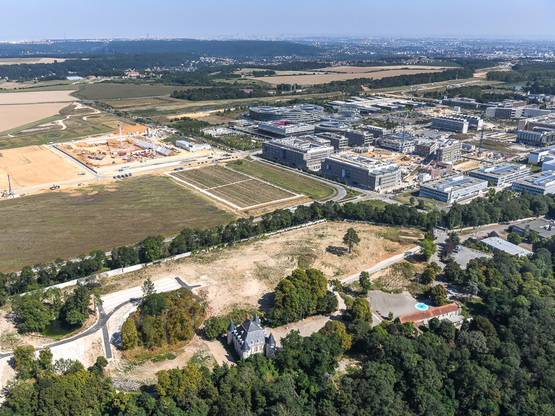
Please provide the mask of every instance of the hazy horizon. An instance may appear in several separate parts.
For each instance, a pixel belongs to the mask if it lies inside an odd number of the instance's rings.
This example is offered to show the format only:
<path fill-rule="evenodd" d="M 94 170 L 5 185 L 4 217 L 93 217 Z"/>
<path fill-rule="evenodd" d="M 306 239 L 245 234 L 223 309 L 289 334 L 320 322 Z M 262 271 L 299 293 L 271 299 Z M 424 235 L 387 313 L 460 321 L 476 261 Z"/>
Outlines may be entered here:
<path fill-rule="evenodd" d="M 289 0 L 258 2 L 246 0 L 238 4 L 220 0 L 208 0 L 204 2 L 160 0 L 153 5 L 145 0 L 137 0 L 131 6 L 100 0 L 92 5 L 73 3 L 69 7 L 66 1 L 56 0 L 45 2 L 37 0 L 25 0 L 21 2 L 4 4 L 3 16 L 18 16 L 13 19 L 4 19 L 3 29 L 0 33 L 0 41 L 34 41 L 38 40 L 184 38 L 208 39 L 237 38 L 279 39 L 316 37 L 339 38 L 352 37 L 445 38 L 543 40 L 555 40 L 555 26 L 551 23 L 555 12 L 555 0 L 531 0 L 525 4 L 512 0 L 466 1 L 462 5 L 438 0 L 399 0 L 387 3 L 373 0 L 351 0 L 341 3 L 324 0 L 293 1 Z"/>

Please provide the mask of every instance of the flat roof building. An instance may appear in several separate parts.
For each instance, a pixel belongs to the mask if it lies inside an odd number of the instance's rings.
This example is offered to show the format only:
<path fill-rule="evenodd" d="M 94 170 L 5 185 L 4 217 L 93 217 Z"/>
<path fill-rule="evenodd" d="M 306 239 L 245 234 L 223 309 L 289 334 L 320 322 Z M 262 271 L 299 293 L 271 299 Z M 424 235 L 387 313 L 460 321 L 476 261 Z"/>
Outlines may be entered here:
<path fill-rule="evenodd" d="M 340 155 L 332 155 L 326 158 L 322 164 L 320 172 L 326 176 L 343 181 L 351 185 L 376 191 L 387 188 L 393 187 L 399 185 L 401 180 L 401 173 L 400 166 L 396 163 L 386 162 L 373 158 L 356 154 Z"/>
<path fill-rule="evenodd" d="M 495 253 L 500 251 L 516 256 L 526 256 L 534 254 L 532 252 L 509 242 L 498 237 L 489 237 L 481 240 L 481 242 L 489 248 Z"/>
<path fill-rule="evenodd" d="M 251 119 L 262 121 L 269 121 L 284 120 L 302 122 L 312 122 L 319 121 L 324 114 L 324 110 L 322 106 L 311 104 L 296 104 L 286 107 L 275 107 L 267 106 L 249 107 L 249 115 Z"/>
<path fill-rule="evenodd" d="M 343 133 L 351 128 L 350 124 L 338 121 L 323 121 L 315 123 L 314 127 L 316 132 L 324 132 Z"/>
<path fill-rule="evenodd" d="M 430 158 L 434 158 L 440 162 L 456 162 L 462 158 L 462 143 L 459 141 L 454 139 L 430 138 L 426 138 L 422 139 L 416 139 L 414 153 L 421 156 L 425 159 Z"/>
<path fill-rule="evenodd" d="M 471 178 L 461 175 L 457 176 L 441 179 L 421 185 L 419 196 L 426 197 L 449 203 L 477 196 L 479 192 L 487 188 L 487 181 L 479 179 Z"/>
<path fill-rule="evenodd" d="M 206 150 L 211 150 L 211 146 L 209 144 L 203 143 L 197 143 L 184 140 L 177 140 L 176 142 L 176 146 L 180 148 L 184 149 L 190 152 L 194 152 Z"/>
<path fill-rule="evenodd" d="M 345 136 L 348 140 L 348 146 L 355 147 L 363 147 L 373 145 L 376 141 L 375 137 L 371 132 L 351 129 L 344 132 Z"/>
<path fill-rule="evenodd" d="M 519 192 L 527 192 L 536 195 L 543 195 L 555 193 L 555 171 L 543 171 L 516 181 L 512 185 L 512 189 Z"/>
<path fill-rule="evenodd" d="M 313 170 L 319 170 L 324 159 L 334 153 L 334 148 L 329 144 L 321 142 L 320 143 L 304 138 L 287 138 L 283 139 L 277 139 L 263 143 L 262 155 L 267 158 L 294 165 L 295 167 Z"/>
<path fill-rule="evenodd" d="M 432 118 L 432 122 L 431 126 L 433 130 L 434 129 L 453 132 L 458 133 L 468 133 L 469 123 L 466 119 L 456 116 L 441 116 Z"/>
<path fill-rule="evenodd" d="M 496 186 L 510 185 L 517 180 L 531 175 L 531 168 L 525 165 L 509 164 L 499 164 L 491 167 L 482 167 L 479 169 L 472 171 L 469 176 L 490 181 Z"/>
<path fill-rule="evenodd" d="M 384 97 L 361 97 L 353 96 L 346 100 L 342 101 L 339 100 L 330 102 L 326 105 L 334 109 L 345 108 L 356 109 L 362 114 L 370 114 L 379 112 L 382 110 L 393 111 L 406 109 L 407 107 L 412 108 L 424 107 L 425 103 L 404 99 Z"/>
<path fill-rule="evenodd" d="M 523 130 L 517 130 L 517 142 L 520 143 L 532 146 L 543 147 L 550 146 L 555 144 L 555 131 L 545 131 Z"/>
<path fill-rule="evenodd" d="M 314 127 L 315 126 L 299 122 L 284 120 L 279 121 L 261 122 L 258 125 L 258 133 L 269 135 L 275 137 L 283 137 L 303 135 L 314 133 Z"/>
<path fill-rule="evenodd" d="M 513 225 L 511 231 L 515 232 L 521 236 L 525 238 L 533 231 L 538 233 L 540 240 L 547 238 L 555 237 L 555 221 L 551 220 L 543 219 L 535 219 L 537 220 L 528 221 Z"/>
<path fill-rule="evenodd" d="M 328 132 L 322 132 L 315 135 L 318 137 L 327 140 L 334 148 L 336 152 L 341 152 L 345 151 L 345 150 L 348 145 L 348 138 L 340 134 Z"/>

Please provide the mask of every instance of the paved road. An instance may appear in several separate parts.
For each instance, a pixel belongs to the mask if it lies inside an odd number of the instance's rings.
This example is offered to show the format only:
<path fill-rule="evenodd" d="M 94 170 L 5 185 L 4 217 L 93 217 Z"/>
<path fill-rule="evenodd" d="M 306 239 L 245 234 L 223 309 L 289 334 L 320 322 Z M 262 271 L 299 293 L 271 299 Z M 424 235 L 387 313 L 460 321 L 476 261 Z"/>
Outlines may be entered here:
<path fill-rule="evenodd" d="M 380 262 L 371 268 L 366 270 L 365 271 L 371 274 L 383 269 L 404 259 L 412 255 L 417 253 L 422 249 L 419 245 L 408 250 L 404 253 L 398 254 Z M 360 277 L 360 273 L 355 274 L 346 278 L 341 281 L 342 284 L 347 284 L 359 279 Z"/>

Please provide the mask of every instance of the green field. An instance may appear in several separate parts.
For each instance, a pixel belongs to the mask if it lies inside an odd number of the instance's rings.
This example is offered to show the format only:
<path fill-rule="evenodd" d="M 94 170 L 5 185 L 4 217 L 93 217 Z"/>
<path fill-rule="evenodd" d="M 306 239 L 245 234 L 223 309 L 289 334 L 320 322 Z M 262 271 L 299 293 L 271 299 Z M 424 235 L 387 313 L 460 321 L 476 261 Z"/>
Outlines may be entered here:
<path fill-rule="evenodd" d="M 239 161 L 228 163 L 227 167 L 273 184 L 298 194 L 304 194 L 313 199 L 318 200 L 332 196 L 335 193 L 333 188 L 321 182 L 311 178 L 297 174 L 294 172 L 269 165 L 262 162 L 253 162 L 246 160 L 239 160 Z"/>
<path fill-rule="evenodd" d="M 10 219 L 3 224 L 0 242 L 0 272 L 20 270 L 24 266 L 53 261 L 57 258 L 71 259 L 95 250 L 110 250 L 117 246 L 134 244 L 151 235 L 174 236 L 186 227 L 195 228 L 205 228 L 227 223 L 235 219 L 231 213 L 221 210 L 205 198 L 196 195 L 170 178 L 157 176 L 142 176 L 124 180 L 108 186 L 97 185 L 74 189 L 73 194 L 66 192 L 54 192 L 8 200 L 0 201 L 0 216 Z"/>
<path fill-rule="evenodd" d="M 121 99 L 146 97 L 163 96 L 171 94 L 175 89 L 185 89 L 175 85 L 143 84 L 119 83 L 113 83 L 103 82 L 101 83 L 92 83 L 81 86 L 73 95 L 79 98 L 89 100 L 98 100 Z"/>

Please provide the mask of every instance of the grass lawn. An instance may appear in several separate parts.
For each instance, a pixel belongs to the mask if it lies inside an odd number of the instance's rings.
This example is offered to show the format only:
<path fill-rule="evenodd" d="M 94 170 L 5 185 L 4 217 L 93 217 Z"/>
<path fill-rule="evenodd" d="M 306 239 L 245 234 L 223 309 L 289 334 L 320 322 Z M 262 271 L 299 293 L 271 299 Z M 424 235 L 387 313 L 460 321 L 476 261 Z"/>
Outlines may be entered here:
<path fill-rule="evenodd" d="M 118 246 L 134 244 L 151 235 L 174 236 L 186 227 L 203 229 L 232 221 L 235 217 L 230 213 L 220 209 L 208 200 L 175 183 L 171 178 L 156 176 L 139 176 L 108 185 L 94 185 L 76 189 L 71 192 L 53 192 L 14 199 L 0 202 L 0 216 L 11 219 L 4 224 L 0 241 L 0 272 L 20 270 L 24 266 L 53 261 L 57 258 L 71 259 L 95 250 L 110 250 Z"/>
<path fill-rule="evenodd" d="M 302 175 L 297 174 L 291 171 L 279 168 L 260 162 L 244 160 L 234 162 L 230 162 L 226 166 L 230 168 L 278 186 L 298 194 L 304 194 L 313 199 L 317 200 L 331 196 L 334 192 L 333 188 L 323 183 Z"/>

